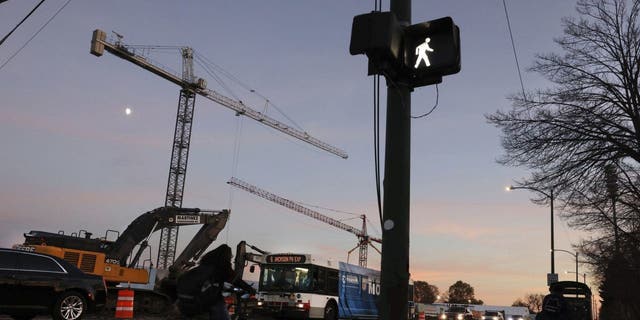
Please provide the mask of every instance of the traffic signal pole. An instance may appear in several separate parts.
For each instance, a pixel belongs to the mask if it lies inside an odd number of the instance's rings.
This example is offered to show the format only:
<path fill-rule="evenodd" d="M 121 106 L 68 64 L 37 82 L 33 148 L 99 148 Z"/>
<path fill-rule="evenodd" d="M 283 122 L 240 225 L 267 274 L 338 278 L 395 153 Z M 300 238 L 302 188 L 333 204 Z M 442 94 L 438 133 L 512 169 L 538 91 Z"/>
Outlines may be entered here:
<path fill-rule="evenodd" d="M 406 319 L 408 314 L 409 253 L 410 179 L 411 105 L 411 94 L 412 88 L 407 84 L 387 79 L 387 115 L 385 153 L 384 189 L 383 204 L 383 223 L 381 269 L 381 287 L 379 307 L 380 319 L 385 320 Z M 396 16 L 400 24 L 404 26 L 411 26 L 411 0 L 391 0 L 390 9 Z"/>
<path fill-rule="evenodd" d="M 391 0 L 389 12 L 374 12 L 354 16 L 349 51 L 352 55 L 366 54 L 369 60 L 368 75 L 384 75 L 387 83 L 387 115 L 385 149 L 384 196 L 383 195 L 381 282 L 378 308 L 380 319 L 385 320 L 407 319 L 408 314 L 410 201 L 411 92 L 414 88 L 441 83 L 443 76 L 457 73 L 461 70 L 460 55 L 460 31 L 450 16 L 411 25 L 411 0 Z"/>

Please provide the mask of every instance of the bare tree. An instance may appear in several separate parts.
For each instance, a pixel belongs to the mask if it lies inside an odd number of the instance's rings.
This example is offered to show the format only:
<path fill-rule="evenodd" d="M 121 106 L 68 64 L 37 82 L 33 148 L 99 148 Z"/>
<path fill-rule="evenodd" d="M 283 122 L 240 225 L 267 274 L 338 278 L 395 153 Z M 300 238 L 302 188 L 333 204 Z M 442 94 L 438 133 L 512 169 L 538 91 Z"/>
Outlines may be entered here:
<path fill-rule="evenodd" d="M 564 18 L 564 35 L 554 41 L 565 51 L 563 55 L 552 53 L 538 55 L 531 70 L 540 74 L 550 81 L 552 87 L 525 94 L 511 96 L 513 107 L 508 111 L 498 111 L 486 118 L 501 130 L 505 155 L 497 161 L 506 165 L 527 167 L 532 170 L 531 176 L 519 182 L 524 185 L 547 190 L 553 188 L 559 200 L 563 200 L 565 216 L 573 226 L 589 230 L 613 230 L 611 198 L 603 187 L 606 166 L 614 166 L 619 178 L 617 201 L 619 217 L 617 228 L 629 231 L 637 230 L 639 219 L 640 187 L 640 94 L 637 87 L 640 74 L 640 33 L 638 17 L 640 6 L 638 1 L 612 0 L 581 0 L 577 2 L 578 19 Z"/>
<path fill-rule="evenodd" d="M 593 238 L 583 242 L 580 246 L 586 261 L 593 264 L 593 270 L 604 276 L 612 258 L 616 256 L 629 263 L 625 268 L 632 270 L 639 267 L 632 262 L 638 261 L 637 250 L 625 251 L 625 248 L 638 248 L 640 244 L 640 112 L 639 80 L 640 76 L 640 0 L 578 0 L 576 9 L 580 17 L 563 19 L 564 35 L 554 40 L 562 48 L 563 54 L 550 53 L 538 55 L 531 70 L 544 76 L 552 85 L 548 88 L 510 97 L 513 104 L 511 110 L 488 115 L 487 120 L 503 131 L 502 144 L 506 154 L 498 160 L 501 164 L 530 168 L 532 175 L 519 181 L 522 185 L 547 190 L 553 190 L 561 206 L 562 215 L 574 227 L 593 232 Z M 536 202 L 545 202 L 540 197 Z"/>
<path fill-rule="evenodd" d="M 530 293 L 525 295 L 524 299 L 518 298 L 511 306 L 516 306 L 527 307 L 530 313 L 537 313 L 541 311 L 542 307 L 542 302 L 544 298 L 544 294 L 534 294 Z"/>

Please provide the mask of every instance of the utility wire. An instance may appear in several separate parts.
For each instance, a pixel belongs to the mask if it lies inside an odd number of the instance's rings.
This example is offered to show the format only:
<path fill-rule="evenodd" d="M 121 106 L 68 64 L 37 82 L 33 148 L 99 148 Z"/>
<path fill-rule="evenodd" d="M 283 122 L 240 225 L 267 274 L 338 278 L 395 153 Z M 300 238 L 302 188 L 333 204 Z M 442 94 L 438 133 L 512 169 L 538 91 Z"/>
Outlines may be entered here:
<path fill-rule="evenodd" d="M 373 109 L 374 117 L 374 163 L 375 177 L 378 211 L 381 227 L 383 222 L 381 186 L 380 167 L 380 75 L 374 75 L 374 111 Z"/>
<path fill-rule="evenodd" d="M 417 119 L 422 118 L 428 116 L 437 108 L 439 101 L 439 89 L 438 84 L 435 85 L 436 91 L 436 101 L 433 107 L 427 112 L 421 115 L 417 116 L 411 116 L 412 119 Z"/>
<path fill-rule="evenodd" d="M 376 224 L 373 223 L 370 219 L 366 218 L 366 221 L 369 222 L 369 226 L 374 229 L 375 233 L 380 236 L 382 235 L 382 232 L 377 228 Z"/>
<path fill-rule="evenodd" d="M 241 87 L 253 94 L 264 100 L 267 104 L 271 106 L 275 109 L 295 127 L 301 131 L 305 131 L 304 129 L 273 103 L 269 98 L 260 93 L 231 73 L 227 71 L 220 66 L 214 63 L 205 56 L 194 51 L 196 56 L 200 59 L 203 67 L 206 68 L 211 76 L 217 79 L 217 82 L 221 84 L 221 80 L 218 76 L 214 75 L 217 71 Z M 236 100 L 239 100 L 236 96 Z M 226 86 L 224 87 L 229 90 Z"/>
<path fill-rule="evenodd" d="M 374 134 L 373 132 L 374 137 L 373 141 L 374 147 L 374 167 L 375 175 L 376 193 L 378 210 L 380 225 L 382 228 L 383 220 L 381 187 L 380 164 L 380 75 L 375 74 L 373 84 L 373 92 Z M 382 10 L 382 0 L 374 0 L 374 11 L 379 12 Z"/>
<path fill-rule="evenodd" d="M 522 91 L 523 98 L 526 102 L 526 96 L 521 72 L 518 59 L 514 40 L 511 27 L 509 16 L 505 0 L 503 0 L 503 5 L 509 33 L 513 51 L 515 61 L 518 74 L 521 87 Z"/>
<path fill-rule="evenodd" d="M 47 20 L 45 24 L 44 24 L 37 30 L 35 34 L 30 37 L 26 42 L 1 65 L 0 66 L 0 71 L 7 64 L 24 48 L 50 23 L 70 2 L 72 0 L 67 0 L 56 12 L 52 17 Z"/>
<path fill-rule="evenodd" d="M 36 11 L 45 0 L 41 0 L 22 20 L 6 35 L 0 41 L 0 45 L 2 45 L 9 36 Z"/>
<path fill-rule="evenodd" d="M 312 207 L 325 210 L 334 212 L 339 213 L 357 216 L 356 218 L 360 216 L 361 216 L 361 214 L 350 212 L 333 209 L 315 205 L 310 204 L 302 202 L 292 201 L 294 202 L 301 205 L 309 207 Z M 348 218 L 351 219 L 353 218 Z"/>

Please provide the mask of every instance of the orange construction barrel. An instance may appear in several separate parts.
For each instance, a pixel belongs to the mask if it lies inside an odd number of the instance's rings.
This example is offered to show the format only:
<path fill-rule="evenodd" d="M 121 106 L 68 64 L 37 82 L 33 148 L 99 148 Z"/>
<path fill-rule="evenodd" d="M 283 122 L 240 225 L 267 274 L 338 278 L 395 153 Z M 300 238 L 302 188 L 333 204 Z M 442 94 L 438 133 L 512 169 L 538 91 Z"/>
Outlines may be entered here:
<path fill-rule="evenodd" d="M 115 318 L 120 319 L 133 319 L 134 303 L 134 291 L 129 289 L 123 289 L 118 291 L 118 296 L 116 306 Z"/>
<path fill-rule="evenodd" d="M 235 300 L 233 296 L 229 296 L 224 298 L 227 309 L 230 316 L 232 316 L 235 312 Z"/>

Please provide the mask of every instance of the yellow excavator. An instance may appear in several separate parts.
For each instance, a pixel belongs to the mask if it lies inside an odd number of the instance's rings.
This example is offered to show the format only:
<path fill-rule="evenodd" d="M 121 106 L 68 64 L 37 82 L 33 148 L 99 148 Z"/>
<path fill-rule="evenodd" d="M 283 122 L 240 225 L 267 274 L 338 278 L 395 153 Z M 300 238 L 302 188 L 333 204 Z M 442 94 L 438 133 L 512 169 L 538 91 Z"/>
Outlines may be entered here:
<path fill-rule="evenodd" d="M 93 238 L 91 233 L 83 231 L 69 235 L 40 231 L 31 231 L 24 234 L 26 242 L 19 249 L 43 253 L 59 257 L 75 265 L 83 272 L 102 276 L 109 288 L 126 286 L 136 290 L 135 309 L 143 312 L 162 313 L 175 301 L 174 286 L 176 275 L 193 266 L 195 262 L 215 239 L 225 226 L 231 211 L 225 209 L 218 211 L 190 208 L 160 207 L 144 213 L 135 219 L 122 234 L 109 229 L 102 238 Z M 191 225 L 202 224 L 200 229 L 173 263 L 168 270 L 158 270 L 153 268 L 151 263 L 140 262 L 140 258 L 149 245 L 148 240 L 152 233 L 165 227 Z M 106 239 L 109 233 L 116 233 L 116 239 L 112 241 Z"/>

